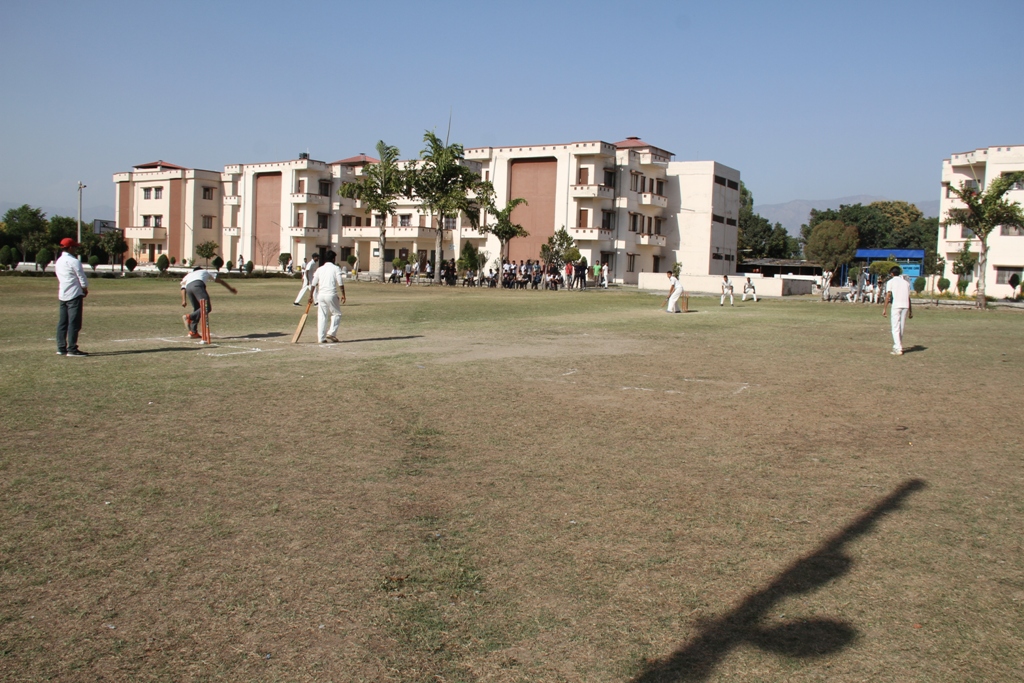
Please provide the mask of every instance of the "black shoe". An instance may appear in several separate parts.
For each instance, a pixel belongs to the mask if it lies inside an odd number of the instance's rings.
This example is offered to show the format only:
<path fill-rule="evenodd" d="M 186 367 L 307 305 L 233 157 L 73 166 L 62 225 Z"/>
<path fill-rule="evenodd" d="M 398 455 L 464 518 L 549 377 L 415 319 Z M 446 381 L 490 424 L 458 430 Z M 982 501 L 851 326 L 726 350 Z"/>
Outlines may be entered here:
<path fill-rule="evenodd" d="M 69 350 L 66 354 L 67 357 L 88 357 L 89 355 L 88 353 L 78 350 Z"/>
<path fill-rule="evenodd" d="M 295 302 L 293 302 L 293 305 L 295 306 L 299 306 L 302 304 Z"/>

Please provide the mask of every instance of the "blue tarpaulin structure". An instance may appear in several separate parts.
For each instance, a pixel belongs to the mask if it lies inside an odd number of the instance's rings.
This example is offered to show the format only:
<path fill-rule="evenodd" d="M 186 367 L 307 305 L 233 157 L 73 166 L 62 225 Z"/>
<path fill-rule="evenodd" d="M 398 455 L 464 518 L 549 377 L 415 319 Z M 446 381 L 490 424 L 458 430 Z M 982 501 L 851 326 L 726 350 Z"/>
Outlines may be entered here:
<path fill-rule="evenodd" d="M 854 260 L 865 262 L 868 267 L 873 261 L 888 260 L 892 257 L 902 270 L 904 275 L 913 278 L 920 276 L 923 271 L 923 263 L 926 251 L 918 249 L 857 249 Z M 845 267 L 842 276 L 844 280 L 846 276 Z"/>

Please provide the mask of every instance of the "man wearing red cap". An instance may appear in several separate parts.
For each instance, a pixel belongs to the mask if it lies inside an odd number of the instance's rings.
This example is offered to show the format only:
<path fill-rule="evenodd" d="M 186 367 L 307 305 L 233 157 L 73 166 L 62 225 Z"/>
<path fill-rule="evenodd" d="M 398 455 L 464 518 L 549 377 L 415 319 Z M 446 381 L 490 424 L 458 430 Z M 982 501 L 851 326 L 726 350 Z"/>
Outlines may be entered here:
<path fill-rule="evenodd" d="M 73 238 L 64 238 L 60 243 L 62 253 L 56 262 L 55 269 L 59 285 L 59 320 L 56 333 L 57 341 L 57 355 L 72 357 L 85 357 L 89 354 L 78 350 L 78 338 L 82 323 L 82 306 L 84 298 L 88 295 L 88 282 L 80 260 L 75 255 L 78 244 Z"/>

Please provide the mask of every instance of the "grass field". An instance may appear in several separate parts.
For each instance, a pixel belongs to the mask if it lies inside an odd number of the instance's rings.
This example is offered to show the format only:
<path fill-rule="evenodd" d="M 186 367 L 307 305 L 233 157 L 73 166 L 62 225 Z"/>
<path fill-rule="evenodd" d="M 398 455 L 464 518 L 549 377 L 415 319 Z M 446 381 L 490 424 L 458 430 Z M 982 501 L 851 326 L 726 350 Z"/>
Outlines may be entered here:
<path fill-rule="evenodd" d="M 663 299 L 633 291 L 561 293 L 351 285 L 338 345 L 316 346 L 313 318 L 298 346 L 288 344 L 298 318 L 294 281 L 240 280 L 238 297 L 214 287 L 211 348 L 184 339 L 176 280 L 95 280 L 85 308 L 81 359 L 55 357 L 56 285 L 52 279 L 0 278 L 0 679 L 7 681 L 940 681 L 1018 681 L 1024 668 L 1024 581 L 1021 406 L 1024 316 L 1016 312 L 917 308 L 905 341 L 914 351 L 895 358 L 880 307 L 769 300 L 720 308 L 716 299 L 690 299 L 694 313 L 672 316 L 659 312 Z"/>

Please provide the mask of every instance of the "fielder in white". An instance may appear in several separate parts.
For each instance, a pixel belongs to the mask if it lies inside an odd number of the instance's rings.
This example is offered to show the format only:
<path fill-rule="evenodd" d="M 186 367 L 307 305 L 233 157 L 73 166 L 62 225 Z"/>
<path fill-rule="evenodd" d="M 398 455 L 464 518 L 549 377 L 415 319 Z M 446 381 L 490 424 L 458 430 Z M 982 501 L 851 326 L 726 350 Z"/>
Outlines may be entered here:
<path fill-rule="evenodd" d="M 294 302 L 294 305 L 299 306 L 303 300 L 307 292 L 311 291 L 312 285 L 312 281 L 315 273 L 318 268 L 319 254 L 314 254 L 311 260 L 305 261 L 302 267 L 302 275 L 303 285 L 299 293 Z"/>
<path fill-rule="evenodd" d="M 608 289 L 609 272 L 609 268 L 607 263 L 603 263 L 601 267 L 601 277 L 604 289 Z"/>
<path fill-rule="evenodd" d="M 339 328 L 342 315 L 340 305 L 346 302 L 344 283 L 341 271 L 334 263 L 336 255 L 333 251 L 327 251 L 324 258 L 324 263 L 317 268 L 313 276 L 311 285 L 312 291 L 311 296 L 315 295 L 318 306 L 318 343 L 339 343 L 336 334 Z"/>
<path fill-rule="evenodd" d="M 727 295 L 731 306 L 734 306 L 733 289 L 733 285 L 729 280 L 728 275 L 723 275 L 722 289 L 722 293 L 720 302 L 720 306 L 724 306 L 724 302 Z"/>
<path fill-rule="evenodd" d="M 886 282 L 885 299 L 882 315 L 884 318 L 890 305 L 892 306 L 891 321 L 891 331 L 893 339 L 893 349 L 890 355 L 903 355 L 902 338 L 907 318 L 913 318 L 910 296 L 910 285 L 908 281 L 900 276 L 901 271 L 899 267 L 893 267 L 890 271 L 890 279 Z"/>
<path fill-rule="evenodd" d="M 667 304 L 666 313 L 681 313 L 678 309 L 678 301 L 683 292 L 683 289 L 677 277 L 670 271 L 665 271 L 670 283 L 669 295 L 666 300 Z"/>
<path fill-rule="evenodd" d="M 751 281 L 751 277 L 747 277 L 744 286 L 743 295 L 741 301 L 746 301 L 748 294 L 752 296 L 754 303 L 758 301 L 755 287 Z"/>

